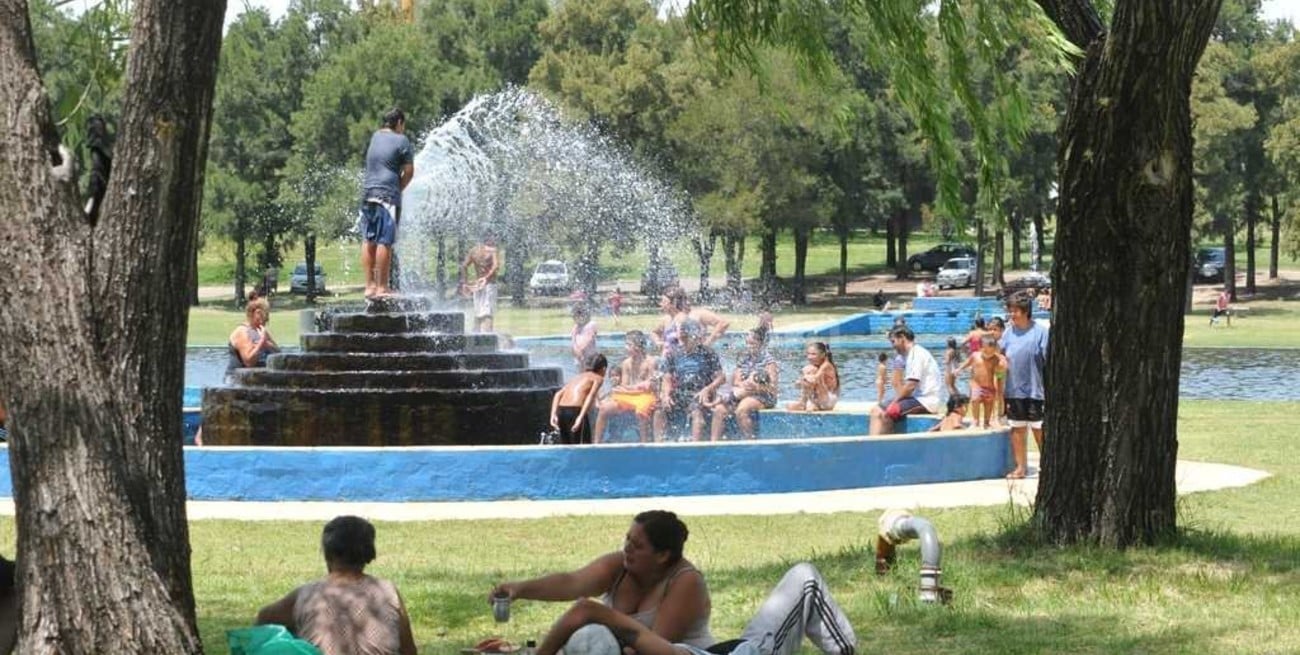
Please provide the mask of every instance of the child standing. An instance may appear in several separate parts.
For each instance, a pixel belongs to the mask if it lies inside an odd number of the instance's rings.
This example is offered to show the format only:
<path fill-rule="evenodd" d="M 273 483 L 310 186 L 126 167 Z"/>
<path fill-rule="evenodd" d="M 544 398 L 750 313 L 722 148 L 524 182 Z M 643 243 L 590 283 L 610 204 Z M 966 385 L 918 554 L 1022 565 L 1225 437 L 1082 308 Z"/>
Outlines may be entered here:
<path fill-rule="evenodd" d="M 971 391 L 970 402 L 982 407 L 983 427 L 990 427 L 998 399 L 1001 395 L 1007 368 L 1007 359 L 999 350 L 998 344 L 991 335 L 982 339 L 981 350 L 967 359 L 959 368 L 958 372 L 970 367 L 972 373 L 970 387 Z"/>
<path fill-rule="evenodd" d="M 552 405 L 550 423 L 551 427 L 559 431 L 559 443 L 566 444 L 591 443 L 591 433 L 588 419 L 591 408 L 603 384 L 608 362 L 604 355 L 597 353 L 588 362 L 585 370 L 571 380 L 555 394 Z"/>

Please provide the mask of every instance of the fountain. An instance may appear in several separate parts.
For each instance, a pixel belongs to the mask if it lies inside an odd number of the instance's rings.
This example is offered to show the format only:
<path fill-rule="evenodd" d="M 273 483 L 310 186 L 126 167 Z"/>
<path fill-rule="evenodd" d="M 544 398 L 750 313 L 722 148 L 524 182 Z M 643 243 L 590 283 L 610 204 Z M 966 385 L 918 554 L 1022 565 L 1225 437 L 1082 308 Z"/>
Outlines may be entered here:
<path fill-rule="evenodd" d="M 434 311 L 428 298 L 404 297 L 370 303 L 364 311 L 322 314 L 322 333 L 302 335 L 303 352 L 272 355 L 265 369 L 237 369 L 232 375 L 232 386 L 206 388 L 203 397 L 204 441 L 210 445 L 307 446 L 391 446 L 537 443 L 536 433 L 548 424 L 550 400 L 562 382 L 559 368 L 530 368 L 527 353 L 499 352 L 497 334 L 465 334 L 463 313 Z"/>

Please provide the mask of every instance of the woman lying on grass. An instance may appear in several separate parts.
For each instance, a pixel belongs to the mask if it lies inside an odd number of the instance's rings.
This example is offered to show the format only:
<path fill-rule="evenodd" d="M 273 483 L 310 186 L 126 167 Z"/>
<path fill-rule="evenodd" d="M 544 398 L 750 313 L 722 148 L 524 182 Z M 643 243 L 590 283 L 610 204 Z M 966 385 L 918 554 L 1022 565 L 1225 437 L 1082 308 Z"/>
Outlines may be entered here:
<path fill-rule="evenodd" d="M 618 655 L 614 640 L 619 646 L 632 649 L 638 655 L 792 655 L 798 651 L 805 635 L 824 653 L 831 655 L 854 655 L 856 646 L 855 634 L 844 613 L 827 591 L 824 579 L 812 564 L 800 563 L 791 568 L 764 602 L 739 639 L 702 646 L 698 644 L 673 643 L 630 617 L 591 600 L 579 600 L 554 624 L 537 651 L 537 655 L 555 655 L 577 632 L 608 629 L 612 636 L 603 638 L 609 645 L 600 652 L 588 652 L 581 655 Z M 580 639 L 583 644 L 600 643 L 599 635 L 583 634 Z"/>

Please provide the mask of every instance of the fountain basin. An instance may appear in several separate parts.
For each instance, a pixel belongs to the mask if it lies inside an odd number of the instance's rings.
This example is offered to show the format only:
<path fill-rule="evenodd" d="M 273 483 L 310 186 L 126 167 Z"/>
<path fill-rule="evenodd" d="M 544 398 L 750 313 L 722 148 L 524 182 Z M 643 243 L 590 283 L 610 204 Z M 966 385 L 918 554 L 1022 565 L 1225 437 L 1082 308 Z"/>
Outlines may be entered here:
<path fill-rule="evenodd" d="M 408 502 L 569 499 L 799 492 L 996 478 L 1011 468 L 1007 430 L 971 430 L 958 432 L 699 443 L 622 444 L 581 447 L 525 446 L 492 447 L 464 446 L 275 448 L 215 447 L 185 448 L 186 484 L 190 500 Z M 0 496 L 12 496 L 7 447 L 0 447 Z"/>

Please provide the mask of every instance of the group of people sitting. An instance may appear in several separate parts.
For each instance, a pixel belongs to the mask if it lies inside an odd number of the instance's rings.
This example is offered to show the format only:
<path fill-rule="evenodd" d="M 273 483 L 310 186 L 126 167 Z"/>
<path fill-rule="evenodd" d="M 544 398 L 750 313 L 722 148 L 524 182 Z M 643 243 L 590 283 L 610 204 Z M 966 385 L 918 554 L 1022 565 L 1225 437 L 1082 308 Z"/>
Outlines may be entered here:
<path fill-rule="evenodd" d="M 688 426 L 691 440 L 702 440 L 707 427 L 710 440 L 722 439 L 728 417 L 734 417 L 741 435 L 750 439 L 756 435 L 755 412 L 778 407 L 780 368 L 767 346 L 772 324 L 770 314 L 760 315 L 758 325 L 746 333 L 745 344 L 729 377 L 713 344 L 724 334 L 730 323 L 711 310 L 691 306 L 685 292 L 677 286 L 666 290 L 660 300 L 664 318 L 649 334 L 633 329 L 625 334 L 625 358 L 610 371 L 607 357 L 596 351 L 596 330 L 585 307 L 575 308 L 571 350 L 582 371 L 554 396 L 550 420 L 562 443 L 601 443 L 613 415 L 635 413 L 640 442 L 665 440 L 680 426 Z M 785 407 L 792 411 L 825 411 L 835 408 L 840 392 L 839 374 L 827 344 L 813 341 L 806 346 L 806 363 L 793 385 L 799 396 Z M 610 379 L 608 393 L 602 397 L 606 378 Z M 595 413 L 594 428 L 588 429 L 588 422 Z"/>
<path fill-rule="evenodd" d="M 641 655 L 791 655 L 798 651 L 805 636 L 827 655 L 853 655 L 856 651 L 855 632 L 818 571 L 811 563 L 798 563 L 788 570 L 737 638 L 720 641 L 710 632 L 711 595 L 703 572 L 683 556 L 689 531 L 673 512 L 654 510 L 637 514 L 624 537 L 622 549 L 599 556 L 581 568 L 530 579 L 497 583 L 488 594 L 488 601 L 574 601 L 539 642 L 536 655 L 555 655 L 580 631 L 599 631 L 610 646 L 603 651 L 587 655 L 620 655 L 629 651 Z M 357 516 L 341 516 L 327 523 L 322 534 L 322 547 L 328 573 L 323 579 L 300 586 L 257 612 L 257 624 L 281 624 L 300 638 L 313 643 L 326 655 L 414 655 L 416 648 L 408 613 L 397 589 L 391 582 L 365 574 L 365 567 L 376 557 L 374 526 Z"/>

